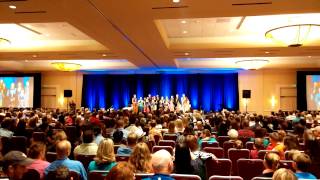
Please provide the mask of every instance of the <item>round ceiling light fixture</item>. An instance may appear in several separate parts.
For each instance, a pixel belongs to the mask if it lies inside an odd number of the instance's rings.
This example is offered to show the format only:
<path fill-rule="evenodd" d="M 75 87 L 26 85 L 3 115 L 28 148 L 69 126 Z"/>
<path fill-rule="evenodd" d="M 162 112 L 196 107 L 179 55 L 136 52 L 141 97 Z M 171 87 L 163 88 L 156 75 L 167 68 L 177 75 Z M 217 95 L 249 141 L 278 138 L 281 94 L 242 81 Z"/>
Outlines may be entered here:
<path fill-rule="evenodd" d="M 240 68 L 248 70 L 256 70 L 261 68 L 270 62 L 268 61 L 270 60 L 258 59 L 253 59 L 251 60 L 240 60 L 235 62 Z"/>
<path fill-rule="evenodd" d="M 76 63 L 62 62 L 55 62 L 51 63 L 57 70 L 62 71 L 75 71 L 80 69 L 81 67 L 81 65 Z"/>

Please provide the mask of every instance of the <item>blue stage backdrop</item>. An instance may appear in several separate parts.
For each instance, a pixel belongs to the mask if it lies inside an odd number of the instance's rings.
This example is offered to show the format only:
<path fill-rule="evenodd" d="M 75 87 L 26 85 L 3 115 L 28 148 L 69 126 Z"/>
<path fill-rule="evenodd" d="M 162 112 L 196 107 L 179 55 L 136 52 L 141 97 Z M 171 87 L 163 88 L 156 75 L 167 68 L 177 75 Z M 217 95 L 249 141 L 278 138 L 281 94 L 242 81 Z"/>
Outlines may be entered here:
<path fill-rule="evenodd" d="M 97 108 L 108 108 L 112 106 L 116 109 L 129 106 L 131 103 L 131 98 L 135 93 L 139 99 L 139 97 L 146 97 L 149 93 L 153 96 L 157 95 L 170 97 L 172 95 L 179 94 L 180 98 L 183 93 L 189 98 L 191 105 L 193 109 L 202 109 L 206 111 L 218 111 L 224 108 L 231 110 L 238 110 L 239 106 L 238 87 L 238 73 L 222 73 L 220 74 L 155 74 L 121 75 L 108 75 L 94 74 L 84 75 L 83 79 L 82 102 L 82 107 Z"/>

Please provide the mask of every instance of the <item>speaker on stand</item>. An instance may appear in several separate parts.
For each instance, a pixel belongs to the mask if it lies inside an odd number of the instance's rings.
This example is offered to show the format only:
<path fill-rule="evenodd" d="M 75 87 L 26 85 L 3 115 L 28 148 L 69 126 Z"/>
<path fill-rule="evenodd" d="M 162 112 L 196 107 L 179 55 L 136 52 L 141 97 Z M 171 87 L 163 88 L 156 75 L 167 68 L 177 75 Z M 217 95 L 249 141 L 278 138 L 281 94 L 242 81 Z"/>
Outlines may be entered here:
<path fill-rule="evenodd" d="M 246 113 L 247 113 L 248 99 L 252 98 L 251 97 L 251 90 L 243 90 L 242 93 L 242 99 L 243 97 L 246 101 L 245 100 L 245 105 Z"/>
<path fill-rule="evenodd" d="M 69 98 L 72 97 L 72 90 L 64 90 L 64 98 L 67 98 L 67 110 L 68 112 L 69 102 Z"/>

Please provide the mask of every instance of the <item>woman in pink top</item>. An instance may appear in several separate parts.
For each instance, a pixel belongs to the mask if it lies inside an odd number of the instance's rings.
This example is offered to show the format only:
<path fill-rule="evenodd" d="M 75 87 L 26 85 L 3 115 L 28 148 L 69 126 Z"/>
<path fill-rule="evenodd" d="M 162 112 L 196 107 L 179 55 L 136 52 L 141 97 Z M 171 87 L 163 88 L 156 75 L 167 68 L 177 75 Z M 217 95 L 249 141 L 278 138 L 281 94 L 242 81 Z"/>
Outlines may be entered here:
<path fill-rule="evenodd" d="M 49 162 L 45 161 L 46 145 L 40 142 L 36 142 L 31 145 L 29 150 L 28 153 L 28 157 L 35 160 L 31 163 L 31 164 L 27 166 L 27 169 L 33 169 L 37 171 L 40 175 L 40 178 L 43 179 L 44 179 L 44 171 L 50 164 Z"/>

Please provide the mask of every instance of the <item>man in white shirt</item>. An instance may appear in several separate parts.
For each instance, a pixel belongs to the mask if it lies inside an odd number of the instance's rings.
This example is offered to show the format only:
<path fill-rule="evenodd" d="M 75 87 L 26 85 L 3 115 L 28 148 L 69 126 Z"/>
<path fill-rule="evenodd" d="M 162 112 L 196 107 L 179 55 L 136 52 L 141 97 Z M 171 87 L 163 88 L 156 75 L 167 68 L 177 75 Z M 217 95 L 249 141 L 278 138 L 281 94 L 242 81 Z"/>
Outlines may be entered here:
<path fill-rule="evenodd" d="M 76 147 L 74 150 L 74 155 L 75 157 L 80 154 L 81 155 L 96 155 L 98 147 L 98 145 L 97 144 L 93 142 L 94 136 L 93 131 L 91 130 L 85 130 L 83 133 L 82 137 L 83 139 L 83 143 L 77 146 Z"/>

